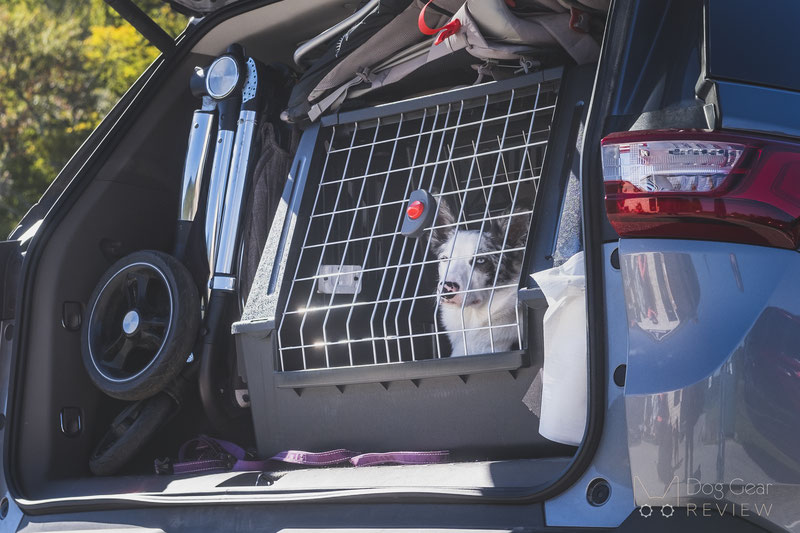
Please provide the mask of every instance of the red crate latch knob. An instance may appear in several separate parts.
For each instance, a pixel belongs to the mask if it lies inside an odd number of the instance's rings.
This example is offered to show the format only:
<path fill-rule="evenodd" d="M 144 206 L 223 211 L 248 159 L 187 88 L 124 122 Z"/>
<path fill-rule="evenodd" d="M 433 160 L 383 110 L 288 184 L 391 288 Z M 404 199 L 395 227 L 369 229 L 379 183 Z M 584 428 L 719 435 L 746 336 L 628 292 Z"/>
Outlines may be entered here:
<path fill-rule="evenodd" d="M 409 204 L 407 211 L 407 216 L 413 220 L 418 219 L 423 213 L 425 209 L 425 204 L 417 199 Z"/>

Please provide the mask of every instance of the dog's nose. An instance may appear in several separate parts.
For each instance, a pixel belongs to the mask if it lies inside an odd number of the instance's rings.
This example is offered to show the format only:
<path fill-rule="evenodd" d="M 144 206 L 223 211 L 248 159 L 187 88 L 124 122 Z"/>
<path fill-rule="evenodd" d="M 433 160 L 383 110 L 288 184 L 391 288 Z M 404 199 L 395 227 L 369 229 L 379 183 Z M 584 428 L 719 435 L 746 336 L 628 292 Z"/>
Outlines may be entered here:
<path fill-rule="evenodd" d="M 451 299 L 456 296 L 456 294 L 460 289 L 459 283 L 452 282 L 446 281 L 448 282 L 444 282 L 442 292 L 442 298 L 447 299 Z"/>

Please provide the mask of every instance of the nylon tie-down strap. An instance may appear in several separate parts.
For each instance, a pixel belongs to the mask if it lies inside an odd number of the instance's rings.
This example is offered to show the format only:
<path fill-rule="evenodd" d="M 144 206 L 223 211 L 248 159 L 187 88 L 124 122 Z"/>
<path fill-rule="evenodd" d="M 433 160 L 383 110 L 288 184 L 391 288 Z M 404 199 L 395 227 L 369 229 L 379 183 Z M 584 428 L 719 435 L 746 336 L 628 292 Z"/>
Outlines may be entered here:
<path fill-rule="evenodd" d="M 357 467 L 385 464 L 417 465 L 442 463 L 448 460 L 450 454 L 448 450 L 432 451 L 399 451 L 380 453 L 363 453 L 342 449 L 320 452 L 310 452 L 294 450 L 283 451 L 266 460 L 259 460 L 238 445 L 227 441 L 205 436 L 201 436 L 183 444 L 179 450 L 177 462 L 172 462 L 168 459 L 155 459 L 155 470 L 157 474 L 182 474 L 204 472 L 216 470 L 235 471 L 266 471 L 269 463 L 274 461 L 309 466 L 329 466 L 338 464 L 349 463 Z"/>

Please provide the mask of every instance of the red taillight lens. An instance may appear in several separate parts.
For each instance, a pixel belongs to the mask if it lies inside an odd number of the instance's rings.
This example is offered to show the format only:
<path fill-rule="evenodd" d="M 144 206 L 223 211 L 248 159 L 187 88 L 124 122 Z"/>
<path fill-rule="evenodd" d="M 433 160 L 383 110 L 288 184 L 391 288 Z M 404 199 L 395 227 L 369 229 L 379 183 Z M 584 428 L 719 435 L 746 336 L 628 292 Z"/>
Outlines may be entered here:
<path fill-rule="evenodd" d="M 601 141 L 608 218 L 620 236 L 662 237 L 727 241 L 797 249 L 800 238 L 800 146 L 789 143 L 739 135 L 697 131 L 640 131 L 611 134 Z"/>

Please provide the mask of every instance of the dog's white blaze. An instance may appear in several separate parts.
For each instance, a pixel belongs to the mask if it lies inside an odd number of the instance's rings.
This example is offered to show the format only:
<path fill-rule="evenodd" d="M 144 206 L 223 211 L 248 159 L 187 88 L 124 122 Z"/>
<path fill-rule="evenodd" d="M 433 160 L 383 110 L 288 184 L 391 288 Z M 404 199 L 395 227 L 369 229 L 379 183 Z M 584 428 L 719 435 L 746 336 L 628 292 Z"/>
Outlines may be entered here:
<path fill-rule="evenodd" d="M 452 346 L 452 357 L 458 356 L 508 351 L 517 340 L 517 301 L 515 288 L 493 289 L 494 278 L 488 275 L 476 266 L 473 270 L 472 264 L 476 249 L 479 245 L 480 232 L 475 230 L 454 232 L 440 248 L 439 276 L 438 291 L 442 295 L 444 283 L 458 284 L 460 293 L 448 301 L 443 299 L 439 303 L 439 314 L 442 325 L 447 332 Z M 478 249 L 478 257 L 488 243 L 484 241 Z M 484 239 L 488 240 L 491 236 L 486 232 Z M 489 305 L 491 299 L 491 311 Z"/>
<path fill-rule="evenodd" d="M 479 231 L 459 231 L 456 239 L 453 234 L 441 248 L 439 268 L 439 287 L 441 292 L 443 283 L 453 283 L 458 285 L 460 291 L 466 291 L 472 288 L 481 288 L 487 286 L 486 276 L 476 268 L 472 274 L 472 279 L 470 283 L 470 273 L 472 269 L 472 260 L 478 243 Z M 457 304 L 460 306 L 464 299 L 468 300 L 466 306 L 474 304 L 483 295 L 472 292 L 464 292 L 458 294 L 451 300 L 453 305 Z"/>

